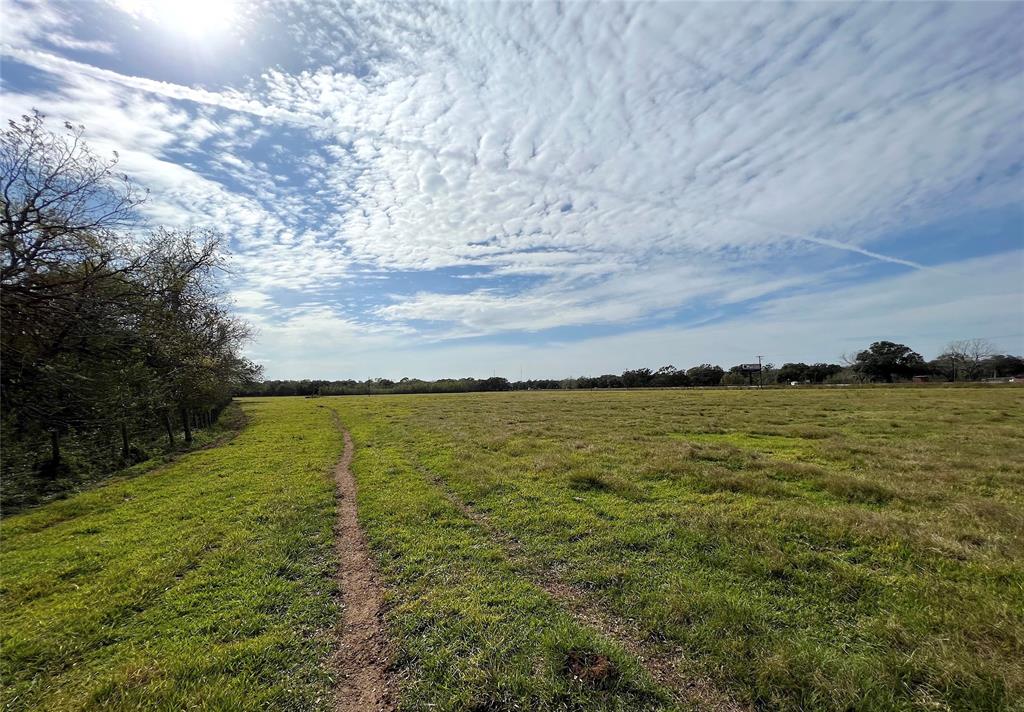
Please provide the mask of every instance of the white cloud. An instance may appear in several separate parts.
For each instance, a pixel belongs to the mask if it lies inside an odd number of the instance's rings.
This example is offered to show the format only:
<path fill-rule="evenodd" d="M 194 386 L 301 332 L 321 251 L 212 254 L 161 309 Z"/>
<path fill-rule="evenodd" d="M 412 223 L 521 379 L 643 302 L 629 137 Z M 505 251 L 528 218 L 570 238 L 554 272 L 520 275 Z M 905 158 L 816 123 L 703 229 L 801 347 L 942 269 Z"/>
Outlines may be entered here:
<path fill-rule="evenodd" d="M 474 353 L 499 358 L 466 337 L 542 331 L 553 327 L 631 324 L 699 308 L 713 314 L 739 301 L 762 300 L 756 321 L 737 322 L 759 339 L 789 328 L 789 343 L 811 345 L 827 326 L 822 314 L 851 334 L 877 333 L 882 306 L 868 286 L 832 306 L 829 268 L 858 256 L 920 272 L 900 278 L 908 291 L 893 323 L 922 335 L 947 328 L 947 316 L 928 305 L 906 306 L 921 294 L 957 310 L 933 284 L 995 317 L 988 281 L 960 282 L 958 264 L 933 271 L 930 244 L 893 247 L 892 233 L 978 210 L 1020 203 L 1024 112 L 1017 29 L 1024 16 L 1020 5 L 974 4 L 831 5 L 466 3 L 309 5 L 289 2 L 256 3 L 249 9 L 277 27 L 271 41 L 292 43 L 290 61 L 224 82 L 196 87 L 147 77 L 147 68 L 108 62 L 116 71 L 60 56 L 63 49 L 117 49 L 73 36 L 70 15 L 37 0 L 12 5 L 3 54 L 48 76 L 49 82 L 5 89 L 5 109 L 17 114 L 34 107 L 87 125 L 94 146 L 120 150 L 123 168 L 154 191 L 145 213 L 154 223 L 217 225 L 232 239 L 235 297 L 283 347 L 257 347 L 270 362 L 337 364 L 334 352 L 373 354 L 377 365 L 413 361 L 411 343 L 468 370 Z M 706 325 L 697 329 L 658 330 L 588 345 L 639 362 L 685 340 L 710 337 L 725 354 L 740 348 L 725 326 Z M 397 271 L 431 273 L 430 287 L 411 279 L 389 294 L 368 293 L 357 314 L 343 315 L 334 291 Z M 290 289 L 318 301 L 289 316 L 277 298 Z M 996 280 L 1004 303 L 1021 298 L 1019 259 L 1017 278 Z M 574 359 L 585 347 L 564 346 Z"/>
<path fill-rule="evenodd" d="M 544 5 L 452 6 L 429 17 L 430 42 L 417 47 L 425 56 L 416 73 L 373 88 L 354 106 L 345 103 L 342 124 L 365 126 L 370 137 L 353 150 L 366 167 L 354 184 L 362 209 L 347 212 L 343 226 L 355 256 L 389 266 L 414 269 L 475 263 L 498 250 L 512 260 L 530 249 L 594 250 L 629 259 L 644 249 L 661 252 L 755 250 L 807 241 L 909 266 L 919 263 L 863 246 L 893 226 L 930 221 L 954 209 L 947 199 L 985 171 L 995 176 L 1018 160 L 1024 114 L 1013 51 L 978 53 L 948 39 L 990 33 L 993 47 L 1012 47 L 1009 29 L 996 25 L 995 10 L 949 6 L 936 13 L 931 7 L 716 6 L 712 9 L 678 4 L 651 5 L 568 6 L 560 16 Z M 973 201 L 1005 203 L 1018 197 L 1019 181 L 994 179 L 973 193 Z M 332 106 L 325 77 L 320 77 L 320 106 Z M 740 66 L 713 66 L 740 56 Z M 308 97 L 314 82 L 301 82 Z"/>
<path fill-rule="evenodd" d="M 108 54 L 114 53 L 114 47 L 110 42 L 102 40 L 82 40 L 70 35 L 73 16 L 65 10 L 59 10 L 43 0 L 8 0 L 3 7 L 3 26 L 0 32 L 0 41 L 7 47 L 28 47 L 41 43 L 57 48 Z"/>
<path fill-rule="evenodd" d="M 256 328 L 258 336 L 248 355 L 256 361 L 268 364 L 267 377 L 318 377 L 325 373 L 350 374 L 367 369 L 370 363 L 402 344 L 407 349 L 415 343 L 415 336 L 400 328 L 384 327 L 347 318 L 336 307 L 320 304 L 307 304 L 285 310 L 273 319 L 263 312 L 242 312 Z"/>
<path fill-rule="evenodd" d="M 26 48 L 4 44 L 3 53 L 12 59 L 58 76 L 69 75 L 89 78 L 173 99 L 188 101 L 192 103 L 217 107 L 286 123 L 292 123 L 302 126 L 315 126 L 319 124 L 317 116 L 295 113 L 283 108 L 267 105 L 236 90 L 218 92 L 130 75 L 123 74 L 66 58 L 33 48 Z"/>
<path fill-rule="evenodd" d="M 714 307 L 761 297 L 788 288 L 811 285 L 820 278 L 809 276 L 780 278 L 751 272 L 735 273 L 692 266 L 673 265 L 669 268 L 621 270 L 616 274 L 570 290 L 562 281 L 548 282 L 537 288 L 506 295 L 490 288 L 465 293 L 445 294 L 421 292 L 409 298 L 396 298 L 395 303 L 379 308 L 376 313 L 386 320 L 399 323 L 418 321 L 447 323 L 455 327 L 443 334 L 447 338 L 486 335 L 505 331 L 538 332 L 557 327 L 593 324 L 624 324 L 652 316 L 664 316 L 693 298 L 702 297 Z"/>
<path fill-rule="evenodd" d="M 269 294 L 255 290 L 246 289 L 232 291 L 231 296 L 235 305 L 240 309 L 244 311 L 256 310 L 257 311 L 273 304 L 273 299 Z"/>
<path fill-rule="evenodd" d="M 242 113 L 216 122 L 194 108 L 167 100 L 161 95 L 125 88 L 90 75 L 73 73 L 64 76 L 61 88 L 32 95 L 5 91 L 5 107 L 13 116 L 39 109 L 57 121 L 68 120 L 86 125 L 86 137 L 92 149 L 100 155 L 119 154 L 118 168 L 151 192 L 140 211 L 149 224 L 180 228 L 197 227 L 217 229 L 231 240 L 235 282 L 261 288 L 275 287 L 318 288 L 349 273 L 349 261 L 343 248 L 331 236 L 301 229 L 303 200 L 282 186 L 265 169 L 231 152 L 243 152 L 260 132 Z M 214 160 L 202 143 L 214 142 L 223 148 Z"/>
<path fill-rule="evenodd" d="M 370 327 L 327 314 L 306 315 L 262 336 L 256 353 L 269 364 L 268 378 L 317 377 L 330 378 L 488 376 L 496 372 L 517 379 L 521 367 L 527 378 L 567 377 L 620 371 L 630 368 L 671 364 L 685 368 L 708 360 L 729 367 L 762 353 L 769 362 L 804 361 L 838 362 L 842 355 L 864 348 L 873 341 L 885 339 L 906 343 L 931 359 L 950 341 L 967 336 L 987 338 L 1004 352 L 1024 352 L 1024 315 L 1019 301 L 1006 297 L 1019 291 L 1019 279 L 1024 267 L 1024 250 L 1005 255 L 973 259 L 961 264 L 956 274 L 911 273 L 828 292 L 769 299 L 741 318 L 689 327 L 670 326 L 573 341 L 502 344 L 479 342 L 432 343 L 401 332 L 371 333 Z"/>

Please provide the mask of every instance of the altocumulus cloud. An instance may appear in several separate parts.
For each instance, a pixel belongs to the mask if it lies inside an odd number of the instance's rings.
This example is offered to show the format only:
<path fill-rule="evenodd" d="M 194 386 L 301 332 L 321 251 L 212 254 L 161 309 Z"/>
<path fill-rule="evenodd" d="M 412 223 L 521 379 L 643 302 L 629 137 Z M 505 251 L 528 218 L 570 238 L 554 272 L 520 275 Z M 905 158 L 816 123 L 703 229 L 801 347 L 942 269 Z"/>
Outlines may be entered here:
<path fill-rule="evenodd" d="M 178 38 L 163 55 L 138 47 L 165 30 L 126 4 L 36 2 L 13 2 L 14 29 L 4 34 L 6 110 L 12 114 L 34 108 L 87 125 L 94 144 L 121 152 L 125 170 L 154 191 L 146 213 L 155 223 L 216 225 L 232 239 L 237 306 L 257 322 L 262 334 L 253 350 L 273 376 L 484 375 L 498 364 L 543 375 L 671 362 L 747 360 L 755 349 L 783 358 L 828 359 L 859 345 L 847 339 L 899 338 L 926 352 L 953 338 L 984 335 L 1009 351 L 1022 346 L 1021 280 L 1024 96 L 1017 34 L 1024 8 L 1014 4 L 722 4 L 546 3 L 362 4 L 238 3 L 235 21 L 217 42 Z"/>

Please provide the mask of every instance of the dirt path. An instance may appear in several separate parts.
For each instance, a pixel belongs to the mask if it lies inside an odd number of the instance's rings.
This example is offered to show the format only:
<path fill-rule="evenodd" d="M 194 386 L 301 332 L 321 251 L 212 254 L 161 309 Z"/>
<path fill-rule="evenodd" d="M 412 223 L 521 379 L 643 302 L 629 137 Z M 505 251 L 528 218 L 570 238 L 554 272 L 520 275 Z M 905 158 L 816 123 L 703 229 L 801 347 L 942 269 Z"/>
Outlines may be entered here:
<path fill-rule="evenodd" d="M 533 583 L 557 601 L 578 620 L 618 643 L 638 659 L 654 680 L 672 693 L 678 703 L 716 712 L 744 712 L 751 709 L 731 699 L 706 678 L 696 678 L 679 668 L 684 654 L 679 650 L 666 650 L 663 645 L 655 645 L 632 623 L 613 614 L 581 590 L 560 580 L 555 572 L 546 570 L 542 571 L 529 560 L 518 541 L 494 526 L 486 515 L 475 510 L 464 502 L 438 476 L 427 472 L 429 478 L 441 491 L 447 499 L 503 548 L 511 561 L 527 575 Z"/>
<path fill-rule="evenodd" d="M 336 413 L 332 412 L 332 418 L 344 438 L 344 452 L 335 469 L 337 496 L 337 518 L 335 528 L 336 547 L 340 563 L 337 579 L 340 591 L 343 614 L 338 626 L 340 646 L 332 661 L 337 680 L 335 709 L 339 712 L 381 712 L 394 710 L 394 688 L 388 673 L 389 650 L 382 622 L 382 592 L 374 563 L 370 557 L 366 539 L 357 522 L 356 505 L 356 484 L 350 467 L 353 454 L 353 444 L 349 432 L 345 430 Z"/>

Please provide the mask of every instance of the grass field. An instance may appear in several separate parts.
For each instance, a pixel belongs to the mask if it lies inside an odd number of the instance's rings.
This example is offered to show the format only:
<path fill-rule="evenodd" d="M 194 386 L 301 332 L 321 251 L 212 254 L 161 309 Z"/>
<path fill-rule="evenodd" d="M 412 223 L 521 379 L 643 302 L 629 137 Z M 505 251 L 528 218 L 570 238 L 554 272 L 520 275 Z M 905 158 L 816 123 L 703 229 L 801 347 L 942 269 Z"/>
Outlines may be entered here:
<path fill-rule="evenodd" d="M 109 707 L 328 709 L 331 683 L 326 662 L 334 640 L 331 466 L 342 449 L 328 412 L 334 408 L 354 438 L 359 511 L 385 586 L 386 619 L 403 710 L 759 708 L 845 710 L 1024 710 L 1024 390 L 941 389 L 577 392 L 243 400 L 251 425 L 229 445 L 189 455 L 164 468 L 9 518 L 3 523 L 1 628 L 6 709 Z"/>
<path fill-rule="evenodd" d="M 739 702 L 786 709 L 1021 709 L 1024 687 L 1024 392 L 1018 390 L 845 390 L 532 393 L 485 396 L 350 398 L 333 401 L 355 438 L 360 508 L 390 589 L 393 625 L 413 707 L 430 700 L 444 709 L 569 707 L 585 693 L 602 698 L 609 708 L 665 704 L 610 638 L 574 628 L 562 605 L 529 582 L 563 581 L 676 656 L 695 678 L 706 677 Z M 606 688 L 565 683 L 565 655 L 573 649 L 603 651 L 622 667 Z M 489 520 L 490 531 L 465 517 L 445 491 Z M 590 699 L 580 709 L 598 708 Z"/>
<path fill-rule="evenodd" d="M 332 526 L 334 515 L 333 485 L 328 474 L 342 447 L 328 412 L 299 399 L 246 404 L 249 426 L 226 445 L 186 455 L 170 465 L 5 519 L 2 528 L 0 623 L 2 706 L 6 710 L 137 709 L 312 709 L 330 699 L 331 682 L 322 663 L 331 648 L 334 619 Z"/>

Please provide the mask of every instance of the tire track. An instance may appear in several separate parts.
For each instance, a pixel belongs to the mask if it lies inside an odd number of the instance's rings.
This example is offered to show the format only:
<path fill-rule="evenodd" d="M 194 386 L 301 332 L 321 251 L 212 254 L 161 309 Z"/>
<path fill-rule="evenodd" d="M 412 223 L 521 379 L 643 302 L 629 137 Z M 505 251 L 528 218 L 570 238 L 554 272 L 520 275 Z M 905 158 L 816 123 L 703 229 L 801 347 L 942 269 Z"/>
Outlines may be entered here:
<path fill-rule="evenodd" d="M 614 615 L 584 591 L 561 580 L 554 571 L 540 569 L 528 556 L 518 540 L 497 528 L 487 516 L 468 505 L 438 476 L 431 472 L 425 472 L 428 478 L 450 503 L 500 545 L 512 563 L 524 573 L 534 585 L 543 590 L 566 609 L 578 620 L 615 641 L 636 658 L 656 682 L 669 691 L 678 703 L 713 712 L 747 712 L 753 708 L 737 702 L 720 690 L 707 678 L 694 676 L 679 667 L 684 654 L 680 649 L 670 650 L 649 640 L 632 622 Z"/>

